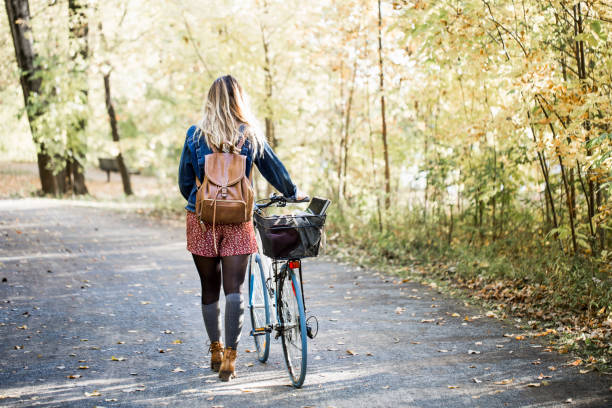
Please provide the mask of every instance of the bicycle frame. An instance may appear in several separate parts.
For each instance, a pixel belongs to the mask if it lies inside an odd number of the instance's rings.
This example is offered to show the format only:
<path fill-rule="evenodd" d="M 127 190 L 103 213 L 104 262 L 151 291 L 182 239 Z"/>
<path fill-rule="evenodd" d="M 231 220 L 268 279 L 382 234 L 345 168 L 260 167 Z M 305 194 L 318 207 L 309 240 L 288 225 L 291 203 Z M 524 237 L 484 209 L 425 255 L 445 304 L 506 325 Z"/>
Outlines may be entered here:
<path fill-rule="evenodd" d="M 266 332 L 271 332 L 276 329 L 275 339 L 279 337 L 281 332 L 284 328 L 280 322 L 278 303 L 279 283 L 283 274 L 290 274 L 289 262 L 294 260 L 276 260 L 272 259 L 272 264 L 273 276 L 266 276 L 265 285 L 270 298 L 274 298 L 274 305 L 276 313 L 276 323 L 270 327 L 266 328 Z M 302 278 L 302 267 L 300 261 L 299 272 L 300 289 L 303 307 L 306 314 L 306 308 Z M 255 262 L 260 266 L 261 270 L 265 270 L 262 265 L 261 256 L 257 253 L 255 256 Z M 271 287 L 270 280 L 274 279 L 274 287 Z M 254 293 L 250 293 L 251 298 L 250 303 L 251 305 L 253 301 L 252 297 Z M 290 275 L 283 278 L 285 279 L 290 279 Z M 253 335 L 257 335 L 257 333 L 252 333 Z M 280 272 L 279 269 L 279 264 L 280 266 Z"/>

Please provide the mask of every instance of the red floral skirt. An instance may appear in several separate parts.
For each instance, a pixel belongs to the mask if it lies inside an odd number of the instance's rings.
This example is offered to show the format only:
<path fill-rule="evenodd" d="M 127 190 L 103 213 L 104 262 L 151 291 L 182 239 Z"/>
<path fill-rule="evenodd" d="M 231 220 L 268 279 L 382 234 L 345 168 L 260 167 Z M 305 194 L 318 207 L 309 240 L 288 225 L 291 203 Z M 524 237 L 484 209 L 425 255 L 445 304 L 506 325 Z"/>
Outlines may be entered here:
<path fill-rule="evenodd" d="M 196 255 L 207 257 L 221 257 L 257 253 L 257 245 L 253 223 L 251 221 L 242 223 L 232 224 L 215 224 L 216 251 L 214 241 L 212 224 L 204 223 L 202 227 L 195 213 L 187 210 L 186 219 L 187 250 Z"/>

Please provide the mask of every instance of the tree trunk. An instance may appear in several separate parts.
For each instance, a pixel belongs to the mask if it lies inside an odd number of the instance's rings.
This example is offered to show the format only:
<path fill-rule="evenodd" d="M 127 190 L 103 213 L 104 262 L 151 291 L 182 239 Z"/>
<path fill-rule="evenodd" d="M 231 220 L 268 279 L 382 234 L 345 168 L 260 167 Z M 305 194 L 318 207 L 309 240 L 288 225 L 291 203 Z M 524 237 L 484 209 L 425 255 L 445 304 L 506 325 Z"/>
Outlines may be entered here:
<path fill-rule="evenodd" d="M 366 101 L 368 132 L 368 137 L 370 154 L 372 177 L 372 184 L 374 187 L 374 193 L 376 197 L 376 207 L 379 233 L 383 231 L 383 227 L 380 195 L 377 186 L 377 176 L 374 144 L 373 139 L 373 131 L 371 122 L 370 105 L 370 80 L 368 75 L 365 87 L 366 91 Z M 368 50 L 368 42 L 366 36 L 365 49 Z"/>
<path fill-rule="evenodd" d="M 343 130 L 344 132 L 341 143 L 342 143 L 342 148 L 341 153 L 342 157 L 342 161 L 340 165 L 342 169 L 339 180 L 339 199 L 346 199 L 346 185 L 348 162 L 350 139 L 350 134 L 349 130 L 350 126 L 350 119 L 356 78 L 357 66 L 357 58 L 355 58 L 353 69 L 351 84 L 346 105 Z"/>
<path fill-rule="evenodd" d="M 110 72 L 104 74 L 105 101 L 110 123 L 113 141 L 118 143 L 120 139 L 117 126 L 116 116 L 113 103 L 112 103 L 110 87 Z M 116 158 L 122 179 L 124 191 L 125 195 L 132 195 L 133 193 L 131 185 L 129 173 L 123 159 L 120 149 Z"/>
<path fill-rule="evenodd" d="M 69 37 L 71 44 L 71 49 L 74 53 L 71 57 L 75 65 L 73 75 L 80 88 L 81 103 L 86 107 L 88 100 L 87 73 L 88 49 L 88 23 L 86 11 L 88 6 L 84 0 L 68 0 L 69 12 Z M 87 194 L 88 192 L 85 182 L 83 163 L 85 159 L 85 154 L 86 146 L 84 133 L 87 127 L 87 119 L 85 115 L 79 119 L 75 127 L 69 130 L 69 137 L 73 142 L 69 149 L 71 153 L 67 159 L 66 177 L 70 183 L 66 187 L 76 194 Z"/>
<path fill-rule="evenodd" d="M 51 158 L 47 152 L 45 144 L 38 138 L 34 129 L 33 123 L 43 112 L 43 106 L 32 107 L 30 101 L 31 95 L 40 93 L 41 78 L 35 74 L 41 69 L 33 65 L 36 56 L 31 39 L 30 17 L 29 4 L 28 0 L 5 0 L 5 4 L 15 50 L 16 61 L 21 72 L 20 80 L 30 128 L 34 142 L 37 146 L 37 157 L 40 180 L 43 194 L 57 195 L 58 191 L 57 182 L 50 167 L 51 163 Z"/>
<path fill-rule="evenodd" d="M 265 104 L 266 108 L 265 123 L 266 138 L 272 149 L 276 149 L 278 144 L 275 135 L 275 128 L 273 118 L 272 96 L 273 94 L 273 81 L 271 69 L 271 62 L 269 52 L 269 38 L 267 37 L 264 25 L 260 24 L 261 37 L 264 53 L 265 95 Z M 271 184 L 267 183 L 266 191 L 268 196 L 271 194 L 272 190 Z M 264 12 L 267 13 L 267 2 L 264 1 Z"/>
<path fill-rule="evenodd" d="M 382 23 L 381 4 L 381 0 L 378 0 L 378 44 L 379 58 L 380 80 L 381 104 L 382 128 L 382 132 L 383 152 L 385 164 L 385 208 L 388 209 L 390 205 L 390 169 L 387 136 L 387 130 L 385 112 L 384 80 L 383 62 L 382 53 Z"/>

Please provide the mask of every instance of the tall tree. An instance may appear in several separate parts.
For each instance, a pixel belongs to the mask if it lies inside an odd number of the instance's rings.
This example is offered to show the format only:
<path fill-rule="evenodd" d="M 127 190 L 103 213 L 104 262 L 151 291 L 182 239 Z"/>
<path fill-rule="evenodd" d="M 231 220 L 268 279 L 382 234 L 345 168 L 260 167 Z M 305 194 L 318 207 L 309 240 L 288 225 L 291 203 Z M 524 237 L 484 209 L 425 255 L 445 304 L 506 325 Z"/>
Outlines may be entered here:
<path fill-rule="evenodd" d="M 88 32 L 87 5 L 85 0 L 68 0 L 69 14 L 69 33 L 71 56 L 73 64 L 72 78 L 78 88 L 78 96 L 82 105 L 87 106 L 88 100 L 87 74 L 88 62 Z M 87 127 L 87 116 L 80 114 L 73 125 L 68 131 L 69 137 L 68 154 L 65 172 L 66 180 L 64 193 L 72 190 L 76 194 L 87 194 L 88 191 L 85 182 L 83 163 L 85 159 L 85 152 L 86 146 L 84 133 Z"/>
<path fill-rule="evenodd" d="M 118 130 L 116 115 L 111 96 L 110 79 L 110 69 L 104 75 L 105 103 L 110 122 L 112 138 L 115 143 L 119 144 L 120 138 Z M 122 179 L 124 191 L 125 195 L 133 195 L 129 173 L 126 166 L 120 148 L 116 158 L 116 159 Z"/>
<path fill-rule="evenodd" d="M 390 204 L 390 168 L 387 135 L 387 128 L 385 112 L 384 78 L 382 47 L 382 23 L 381 0 L 378 0 L 378 44 L 380 79 L 381 107 L 382 136 L 384 160 L 385 164 L 385 208 L 389 208 Z"/>
<path fill-rule="evenodd" d="M 29 0 L 4 0 L 14 45 L 16 58 L 20 71 L 20 80 L 27 114 L 31 132 L 37 148 L 37 157 L 40 180 L 43 194 L 58 194 L 58 188 L 57 181 L 50 166 L 51 158 L 47 151 L 45 144 L 38 136 L 34 124 L 35 120 L 44 113 L 44 107 L 41 101 L 33 101 L 40 92 L 41 88 L 40 66 L 36 64 L 37 55 L 33 46 L 30 22 Z"/>

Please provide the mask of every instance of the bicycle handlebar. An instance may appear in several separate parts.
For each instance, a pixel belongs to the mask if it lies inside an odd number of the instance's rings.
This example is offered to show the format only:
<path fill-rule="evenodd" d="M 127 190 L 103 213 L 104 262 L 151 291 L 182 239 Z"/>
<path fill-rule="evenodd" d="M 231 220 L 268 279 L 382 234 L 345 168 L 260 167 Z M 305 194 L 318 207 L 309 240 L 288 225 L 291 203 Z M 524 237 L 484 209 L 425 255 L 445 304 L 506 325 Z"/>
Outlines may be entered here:
<path fill-rule="evenodd" d="M 279 207 L 283 207 L 289 204 L 304 203 L 310 201 L 310 197 L 307 196 L 301 200 L 298 200 L 293 198 L 289 198 L 279 195 L 273 194 L 267 199 L 263 199 L 258 201 L 265 202 L 261 204 L 257 202 L 255 204 L 256 209 L 266 208 L 273 205 Z"/>

